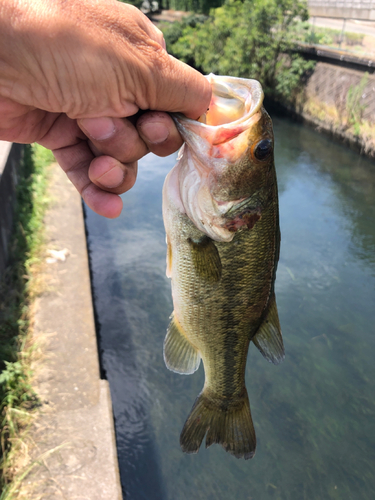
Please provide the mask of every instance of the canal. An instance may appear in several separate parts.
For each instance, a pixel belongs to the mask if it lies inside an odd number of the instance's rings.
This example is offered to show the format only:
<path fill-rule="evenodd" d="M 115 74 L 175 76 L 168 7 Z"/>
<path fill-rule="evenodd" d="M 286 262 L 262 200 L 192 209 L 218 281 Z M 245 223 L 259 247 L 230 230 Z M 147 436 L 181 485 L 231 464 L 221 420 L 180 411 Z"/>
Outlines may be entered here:
<path fill-rule="evenodd" d="M 134 188 L 123 196 L 124 210 L 119 220 L 105 220 L 86 208 L 86 220 L 103 372 L 110 383 L 114 411 L 121 478 L 125 499 L 130 500 L 306 500 L 338 499 L 373 500 L 375 481 L 375 164 L 309 129 L 283 118 L 274 118 L 276 145 L 275 157 L 280 199 L 281 253 L 276 282 L 276 296 L 286 351 L 285 361 L 279 366 L 268 364 L 253 345 L 249 351 L 246 380 L 258 442 L 256 456 L 251 461 L 237 460 L 216 444 L 207 450 L 203 446 L 197 455 L 184 455 L 179 448 L 179 433 L 204 380 L 203 367 L 190 377 L 169 372 L 164 365 L 162 347 L 172 305 L 169 280 L 165 275 L 165 238 L 161 210 L 162 187 L 165 176 L 175 163 L 176 155 L 164 159 L 149 155 L 140 161 L 138 179 Z"/>

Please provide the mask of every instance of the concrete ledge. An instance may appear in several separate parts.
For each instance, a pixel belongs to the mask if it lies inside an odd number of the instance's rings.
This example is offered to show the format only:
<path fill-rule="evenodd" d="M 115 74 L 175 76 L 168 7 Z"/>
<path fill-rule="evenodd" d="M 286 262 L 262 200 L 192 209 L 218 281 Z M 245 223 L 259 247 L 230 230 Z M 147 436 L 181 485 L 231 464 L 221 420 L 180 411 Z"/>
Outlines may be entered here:
<path fill-rule="evenodd" d="M 44 291 L 36 301 L 34 319 L 34 337 L 43 357 L 35 362 L 35 387 L 43 404 L 31 432 L 31 437 L 35 444 L 30 453 L 30 459 L 38 464 L 24 480 L 21 489 L 28 500 L 65 498 L 71 500 L 118 500 L 122 498 L 116 450 L 112 410 L 108 382 L 100 379 L 97 343 L 93 311 L 85 232 L 81 199 L 60 168 L 55 165 L 51 186 L 52 203 L 45 220 L 47 238 L 46 263 L 41 274 Z M 48 250 L 64 251 L 60 254 L 65 260 L 53 259 Z"/>
<path fill-rule="evenodd" d="M 295 50 L 295 51 L 306 55 L 310 59 L 318 61 L 323 61 L 331 64 L 335 64 L 339 66 L 370 73 L 372 75 L 375 71 L 375 59 L 368 57 L 359 57 L 346 51 L 320 46 L 300 42 Z"/>

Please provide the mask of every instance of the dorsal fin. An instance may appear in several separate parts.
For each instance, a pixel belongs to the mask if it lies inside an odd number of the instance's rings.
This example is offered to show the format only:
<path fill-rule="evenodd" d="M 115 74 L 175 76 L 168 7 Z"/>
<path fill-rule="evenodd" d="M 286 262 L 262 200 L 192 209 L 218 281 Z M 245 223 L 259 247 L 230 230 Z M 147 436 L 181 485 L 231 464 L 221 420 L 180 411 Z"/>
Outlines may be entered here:
<path fill-rule="evenodd" d="M 252 341 L 266 359 L 274 364 L 278 364 L 284 359 L 285 355 L 283 342 L 276 303 L 274 292 L 270 298 L 268 310 L 267 314 Z"/>
<path fill-rule="evenodd" d="M 191 345 L 181 330 L 181 328 L 173 313 L 171 319 L 164 342 L 164 360 L 167 367 L 169 370 L 182 374 L 193 374 L 199 367 L 201 357 L 195 347 Z"/>

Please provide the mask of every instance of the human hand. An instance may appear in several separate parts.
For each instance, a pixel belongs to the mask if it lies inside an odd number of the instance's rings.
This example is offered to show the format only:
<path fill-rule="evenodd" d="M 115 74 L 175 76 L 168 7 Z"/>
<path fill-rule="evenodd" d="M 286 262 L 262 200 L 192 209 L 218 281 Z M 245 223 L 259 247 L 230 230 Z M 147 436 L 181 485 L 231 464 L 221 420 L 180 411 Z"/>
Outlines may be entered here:
<path fill-rule="evenodd" d="M 111 0 L 55 0 L 2 0 L 0 7 L 0 139 L 18 142 L 37 142 L 53 150 L 58 161 L 89 206 L 99 214 L 109 217 L 117 217 L 121 211 L 122 201 L 117 195 L 129 189 L 135 182 L 138 159 L 149 151 L 164 156 L 177 150 L 182 142 L 171 118 L 165 111 L 179 111 L 194 119 L 205 111 L 210 99 L 211 88 L 205 78 L 195 71 L 167 54 L 161 32 L 134 7 Z M 150 110 L 138 117 L 133 117 L 139 110 Z"/>

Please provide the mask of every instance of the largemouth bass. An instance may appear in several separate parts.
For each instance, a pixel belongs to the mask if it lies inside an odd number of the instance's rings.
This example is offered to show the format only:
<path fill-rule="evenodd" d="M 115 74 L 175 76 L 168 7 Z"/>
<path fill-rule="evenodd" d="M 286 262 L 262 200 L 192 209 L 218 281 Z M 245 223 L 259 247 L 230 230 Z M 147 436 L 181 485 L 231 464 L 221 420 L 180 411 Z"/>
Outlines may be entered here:
<path fill-rule="evenodd" d="M 168 368 L 176 373 L 191 374 L 197 370 L 202 359 L 205 372 L 205 383 L 185 423 L 180 438 L 181 448 L 188 453 L 197 453 L 206 434 L 206 448 L 217 442 L 237 458 L 251 459 L 255 453 L 256 439 L 245 382 L 245 370 L 249 345 L 251 340 L 267 359 L 277 365 L 285 356 L 275 297 L 274 286 L 280 242 L 277 183 L 274 163 L 272 122 L 263 107 L 263 93 L 260 83 L 254 80 L 211 75 L 207 77 L 212 85 L 213 95 L 208 112 L 197 121 L 175 114 L 174 120 L 185 142 L 176 165 L 167 176 L 163 190 L 163 215 L 167 238 L 167 276 L 171 278 L 174 310 L 164 343 L 164 359 Z"/>

